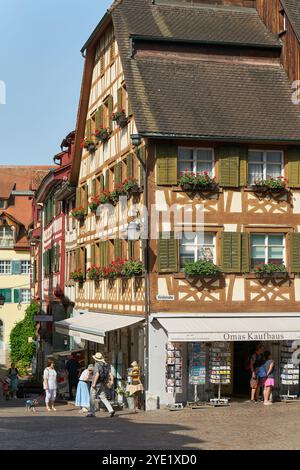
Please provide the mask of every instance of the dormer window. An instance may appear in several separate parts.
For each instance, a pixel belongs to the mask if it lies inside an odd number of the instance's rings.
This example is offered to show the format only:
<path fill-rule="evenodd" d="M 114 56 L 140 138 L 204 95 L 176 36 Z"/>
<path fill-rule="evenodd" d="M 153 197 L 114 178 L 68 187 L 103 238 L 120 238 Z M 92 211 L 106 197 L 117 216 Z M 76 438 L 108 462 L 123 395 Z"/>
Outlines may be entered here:
<path fill-rule="evenodd" d="M 6 209 L 7 207 L 7 200 L 4 199 L 0 199 L 0 209 Z"/>

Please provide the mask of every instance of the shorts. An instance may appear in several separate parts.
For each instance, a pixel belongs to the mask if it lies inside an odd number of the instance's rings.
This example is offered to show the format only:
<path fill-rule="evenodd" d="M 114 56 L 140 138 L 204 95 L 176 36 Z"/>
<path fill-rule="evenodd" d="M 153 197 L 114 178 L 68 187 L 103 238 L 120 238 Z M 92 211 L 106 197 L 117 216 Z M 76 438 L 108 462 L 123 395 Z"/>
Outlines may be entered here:
<path fill-rule="evenodd" d="M 50 401 L 54 402 L 56 398 L 56 389 L 49 389 L 45 391 L 46 393 L 45 401 L 46 405 Z"/>
<path fill-rule="evenodd" d="M 276 379 L 272 378 L 265 377 L 260 380 L 260 382 L 261 386 L 266 387 L 274 387 L 275 385 L 275 380 Z"/>

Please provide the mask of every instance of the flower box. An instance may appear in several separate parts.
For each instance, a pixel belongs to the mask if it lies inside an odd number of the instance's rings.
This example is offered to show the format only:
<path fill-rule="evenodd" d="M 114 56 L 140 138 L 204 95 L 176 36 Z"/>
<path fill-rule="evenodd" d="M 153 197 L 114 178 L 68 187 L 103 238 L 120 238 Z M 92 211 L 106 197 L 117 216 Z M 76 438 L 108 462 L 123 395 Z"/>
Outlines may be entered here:
<path fill-rule="evenodd" d="M 94 154 L 97 148 L 97 144 L 96 143 L 93 139 L 85 138 L 84 138 L 81 143 L 81 148 L 83 148 L 87 150 L 90 154 Z"/>
<path fill-rule="evenodd" d="M 127 126 L 128 122 L 128 118 L 126 115 L 125 110 L 123 110 L 112 114 L 112 120 L 117 123 L 117 125 L 121 128 L 123 128 Z"/>
<path fill-rule="evenodd" d="M 282 264 L 269 263 L 267 264 L 261 264 L 255 267 L 254 272 L 257 278 L 284 278 L 288 276 L 288 273 L 286 267 Z"/>
<path fill-rule="evenodd" d="M 109 129 L 105 128 L 100 128 L 102 129 L 97 129 L 94 134 L 98 141 L 104 143 L 108 141 L 110 136 L 110 132 Z"/>
<path fill-rule="evenodd" d="M 264 180 L 256 180 L 252 186 L 251 184 L 251 188 L 254 192 L 266 194 L 264 193 L 280 193 L 289 192 L 288 184 L 288 180 L 286 178 L 282 177 L 274 178 L 271 177 Z"/>
<path fill-rule="evenodd" d="M 212 278 L 217 277 L 221 275 L 221 269 L 213 263 L 211 261 L 203 260 L 197 260 L 199 261 L 187 263 L 184 268 L 184 271 L 186 278 Z"/>
<path fill-rule="evenodd" d="M 83 272 L 82 273 L 81 268 L 70 273 L 70 279 L 74 280 L 73 281 L 78 283 L 80 287 L 82 287 L 85 279 Z"/>
<path fill-rule="evenodd" d="M 85 209 L 82 207 L 77 207 L 79 208 L 74 208 L 71 212 L 71 214 L 75 219 L 79 221 L 83 221 L 85 217 Z"/>
<path fill-rule="evenodd" d="M 179 176 L 178 184 L 181 186 L 182 190 L 187 192 L 192 191 L 207 191 L 209 192 L 218 190 L 218 186 L 214 178 L 209 176 L 208 172 L 196 173 L 191 172 L 186 170 L 180 173 L 180 178 Z"/>
<path fill-rule="evenodd" d="M 271 278 L 278 279 L 283 279 L 287 277 L 288 277 L 288 272 L 275 272 L 273 273 L 255 273 L 256 277 L 260 279 L 273 279 Z"/>

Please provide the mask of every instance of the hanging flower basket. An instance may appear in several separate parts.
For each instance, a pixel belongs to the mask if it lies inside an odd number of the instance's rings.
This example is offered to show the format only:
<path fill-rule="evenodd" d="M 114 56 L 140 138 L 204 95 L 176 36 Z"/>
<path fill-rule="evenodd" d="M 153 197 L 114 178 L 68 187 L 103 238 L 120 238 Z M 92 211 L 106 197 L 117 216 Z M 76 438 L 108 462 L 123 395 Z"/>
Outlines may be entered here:
<path fill-rule="evenodd" d="M 71 211 L 71 215 L 77 220 L 79 221 L 83 221 L 85 217 L 85 209 L 81 206 L 77 208 L 75 208 Z"/>
<path fill-rule="evenodd" d="M 121 128 L 123 128 L 127 126 L 128 122 L 128 118 L 126 115 L 125 110 L 123 110 L 112 114 L 112 120 L 117 123 L 117 125 Z"/>
<path fill-rule="evenodd" d="M 90 154 L 94 154 L 96 152 L 97 146 L 94 140 L 85 138 L 81 143 L 81 148 L 83 148 L 87 150 Z"/>
<path fill-rule="evenodd" d="M 95 213 L 96 212 L 98 207 L 100 204 L 100 198 L 97 194 L 96 196 L 90 198 L 90 200 L 89 207 L 91 211 Z"/>
<path fill-rule="evenodd" d="M 117 204 L 118 200 L 119 202 L 119 197 L 126 194 L 123 184 L 115 184 L 114 189 L 109 195 L 109 199 L 113 205 Z"/>
<path fill-rule="evenodd" d="M 96 129 L 95 134 L 94 134 L 98 141 L 104 143 L 108 141 L 110 136 L 110 132 L 108 128 L 102 128 L 100 129 Z"/>
<path fill-rule="evenodd" d="M 81 269 L 80 269 L 73 271 L 70 275 L 70 279 L 77 283 L 81 286 L 83 285 L 84 281 L 84 275 Z"/>
<path fill-rule="evenodd" d="M 96 283 L 99 282 L 102 277 L 102 268 L 95 266 L 97 265 L 92 265 L 87 271 L 87 275 L 88 279 L 89 279 L 96 282 Z"/>
<path fill-rule="evenodd" d="M 132 194 L 139 194 L 141 191 L 141 189 L 137 180 L 137 179 L 131 177 L 123 181 L 123 188 L 125 194 L 126 192 L 129 198 Z"/>

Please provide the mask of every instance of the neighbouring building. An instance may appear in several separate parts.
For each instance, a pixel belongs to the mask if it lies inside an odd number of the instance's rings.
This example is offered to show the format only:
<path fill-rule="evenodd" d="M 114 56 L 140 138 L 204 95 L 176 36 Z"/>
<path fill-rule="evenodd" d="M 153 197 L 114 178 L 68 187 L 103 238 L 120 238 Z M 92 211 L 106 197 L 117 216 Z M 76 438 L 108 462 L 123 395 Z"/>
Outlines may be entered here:
<path fill-rule="evenodd" d="M 33 221 L 29 235 L 33 272 L 31 287 L 33 297 L 40 303 L 41 309 L 40 313 L 41 317 L 37 324 L 38 342 L 37 364 L 39 372 L 43 369 L 45 358 L 57 351 L 63 351 L 68 343 L 67 340 L 53 331 L 53 322 L 61 320 L 67 317 L 67 312 L 70 305 L 70 300 L 65 294 L 65 238 L 66 224 L 65 207 L 60 195 L 63 187 L 67 184 L 71 167 L 74 136 L 72 131 L 61 143 L 61 152 L 54 157 L 55 166 L 50 169 L 40 183 L 34 194 L 33 205 Z"/>
<path fill-rule="evenodd" d="M 70 222 L 67 236 L 70 242 L 67 258 L 67 282 L 75 293 L 75 317 L 57 323 L 56 328 L 61 334 L 73 336 L 84 345 L 88 357 L 98 348 L 106 354 L 119 378 L 126 378 L 126 369 L 135 358 L 144 368 L 147 408 L 214 395 L 221 368 L 223 373 L 223 389 L 227 395 L 249 395 L 249 373 L 246 369 L 249 356 L 259 341 L 273 352 L 277 367 L 277 393 L 284 391 L 286 385 L 296 387 L 297 379 L 282 379 L 280 372 L 282 364 L 288 364 L 291 346 L 286 341 L 300 340 L 300 125 L 299 108 L 292 103 L 291 75 L 282 58 L 288 56 L 287 44 L 264 24 L 257 10 L 259 1 L 233 1 L 119 0 L 112 5 L 82 49 L 86 56 L 70 180 L 70 185 L 77 185 L 75 226 Z M 145 265 L 144 276 L 113 276 L 113 272 L 120 259 L 132 259 Z M 96 265 L 101 277 L 91 279 L 90 272 Z M 135 182 L 136 192 L 124 189 L 128 181 Z M 111 209 L 100 209 L 107 200 L 113 202 Z M 161 214 L 157 221 L 153 219 L 153 208 Z M 142 240 L 148 224 L 150 239 Z M 199 271 L 188 273 L 186 265 Z M 150 211 L 148 220 L 143 205 Z M 203 263 L 201 271 L 197 263 L 200 259 Z"/>
<path fill-rule="evenodd" d="M 9 365 L 10 333 L 16 322 L 20 321 L 24 316 L 24 312 L 31 299 L 30 290 L 30 278 L 31 272 L 30 249 L 27 237 L 27 231 L 31 221 L 31 200 L 35 190 L 48 168 L 41 166 L 0 166 L 0 365 Z"/>

